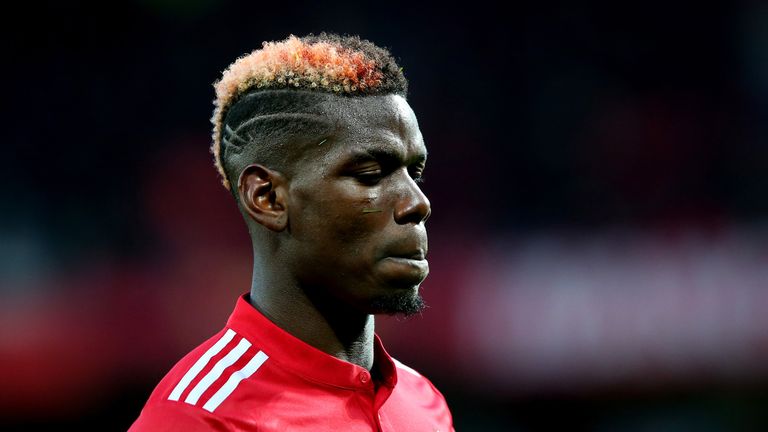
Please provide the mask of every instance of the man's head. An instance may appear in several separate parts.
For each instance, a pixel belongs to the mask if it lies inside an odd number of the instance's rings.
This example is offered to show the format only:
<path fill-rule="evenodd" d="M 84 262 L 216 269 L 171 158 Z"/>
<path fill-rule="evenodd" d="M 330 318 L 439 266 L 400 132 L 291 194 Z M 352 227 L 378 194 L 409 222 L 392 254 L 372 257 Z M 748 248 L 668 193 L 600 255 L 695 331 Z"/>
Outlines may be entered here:
<path fill-rule="evenodd" d="M 263 48 L 235 61 L 216 84 L 217 98 L 214 116 L 214 141 L 212 149 L 225 187 L 231 190 L 249 226 L 255 250 L 267 267 L 261 272 L 271 272 L 301 287 L 311 299 L 339 301 L 366 313 L 414 313 L 424 307 L 417 289 L 428 273 L 425 221 L 431 212 L 429 202 L 418 186 L 426 161 L 426 149 L 414 114 L 405 99 L 407 85 L 400 69 L 387 51 L 357 38 L 321 34 L 301 39 L 293 37 L 279 43 L 265 43 Z"/>

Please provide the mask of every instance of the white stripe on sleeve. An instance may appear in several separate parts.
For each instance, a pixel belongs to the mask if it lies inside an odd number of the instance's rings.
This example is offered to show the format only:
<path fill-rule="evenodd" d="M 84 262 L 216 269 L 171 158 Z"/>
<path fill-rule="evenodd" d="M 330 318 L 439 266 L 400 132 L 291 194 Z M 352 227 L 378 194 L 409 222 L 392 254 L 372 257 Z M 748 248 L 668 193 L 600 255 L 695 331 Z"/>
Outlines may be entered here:
<path fill-rule="evenodd" d="M 241 381 L 248 378 L 256 372 L 269 357 L 263 351 L 259 351 L 242 369 L 232 374 L 225 384 L 207 401 L 203 407 L 207 411 L 212 412 L 235 390 Z"/>
<path fill-rule="evenodd" d="M 222 375 L 224 370 L 240 359 L 245 352 L 252 344 L 243 337 L 236 347 L 232 349 L 229 353 L 217 362 L 213 367 L 198 383 L 190 392 L 185 400 L 186 403 L 193 405 L 197 403 L 201 395 Z"/>
<path fill-rule="evenodd" d="M 201 372 L 211 359 L 211 358 L 217 354 L 233 339 L 236 334 L 232 329 L 228 329 L 222 337 L 198 359 L 182 378 L 173 390 L 168 398 L 168 400 L 178 401 L 183 392 L 197 375 Z"/>

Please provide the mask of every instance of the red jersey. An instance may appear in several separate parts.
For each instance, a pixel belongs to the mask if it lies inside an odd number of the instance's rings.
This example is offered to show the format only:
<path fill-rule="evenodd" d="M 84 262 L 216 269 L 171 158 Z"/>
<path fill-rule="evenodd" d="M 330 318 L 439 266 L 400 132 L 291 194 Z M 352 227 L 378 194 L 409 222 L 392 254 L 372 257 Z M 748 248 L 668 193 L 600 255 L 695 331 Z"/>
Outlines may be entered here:
<path fill-rule="evenodd" d="M 429 431 L 453 432 L 451 415 L 444 398 L 428 379 L 389 356 L 376 335 L 374 366 L 380 379 L 373 380 L 370 372 L 357 365 L 340 360 L 305 343 L 278 327 L 252 306 L 245 295 L 239 299 L 224 329 L 191 352 L 175 365 L 154 390 L 140 415 L 129 431 L 280 431 Z"/>

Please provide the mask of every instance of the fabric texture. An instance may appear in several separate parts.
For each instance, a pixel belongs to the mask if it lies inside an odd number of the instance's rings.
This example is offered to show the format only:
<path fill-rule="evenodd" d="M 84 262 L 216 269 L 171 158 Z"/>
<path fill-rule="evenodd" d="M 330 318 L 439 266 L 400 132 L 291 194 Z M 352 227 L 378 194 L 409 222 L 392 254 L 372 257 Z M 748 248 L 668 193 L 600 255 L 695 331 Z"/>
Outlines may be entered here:
<path fill-rule="evenodd" d="M 154 390 L 130 432 L 157 431 L 385 431 L 453 431 L 452 418 L 444 398 L 428 379 L 388 355 L 379 338 L 375 336 L 375 381 L 369 371 L 359 366 L 338 359 L 315 348 L 294 337 L 271 322 L 250 304 L 247 295 L 240 297 L 224 329 L 191 352 L 175 365 Z"/>

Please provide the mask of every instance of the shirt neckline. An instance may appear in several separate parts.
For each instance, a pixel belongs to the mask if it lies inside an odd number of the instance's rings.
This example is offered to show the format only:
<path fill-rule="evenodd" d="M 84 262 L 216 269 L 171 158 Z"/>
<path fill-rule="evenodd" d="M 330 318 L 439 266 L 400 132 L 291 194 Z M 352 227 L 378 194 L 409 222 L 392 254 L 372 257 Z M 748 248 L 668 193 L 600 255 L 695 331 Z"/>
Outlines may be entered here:
<path fill-rule="evenodd" d="M 396 367 L 394 361 L 386 351 L 378 335 L 374 335 L 374 366 L 382 379 L 377 383 L 372 382 L 372 377 L 369 371 L 359 366 L 337 358 L 310 345 L 287 332 L 268 319 L 249 302 L 249 294 L 247 293 L 239 297 L 234 309 L 227 322 L 227 326 L 253 343 L 254 347 L 260 349 L 274 361 L 307 379 L 327 385 L 351 389 L 362 389 L 375 391 L 376 385 L 393 389 L 397 381 Z"/>

